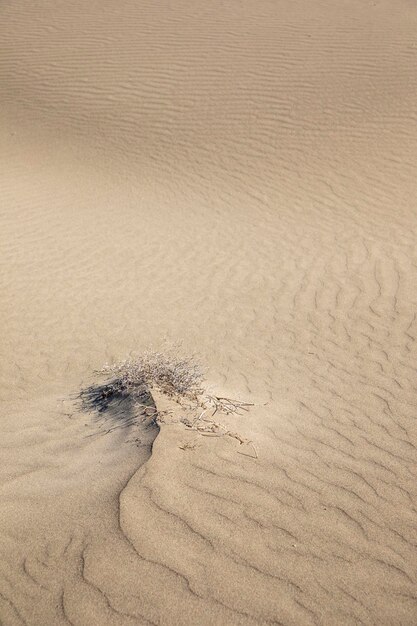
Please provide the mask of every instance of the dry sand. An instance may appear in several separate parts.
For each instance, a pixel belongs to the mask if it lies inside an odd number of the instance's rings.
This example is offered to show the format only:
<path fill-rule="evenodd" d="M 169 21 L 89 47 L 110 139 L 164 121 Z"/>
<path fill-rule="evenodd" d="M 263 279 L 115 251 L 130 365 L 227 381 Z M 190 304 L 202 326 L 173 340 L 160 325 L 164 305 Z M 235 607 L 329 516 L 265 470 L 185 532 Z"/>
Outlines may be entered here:
<path fill-rule="evenodd" d="M 0 622 L 6 626 L 64 624 L 83 625 L 416 624 L 417 620 L 417 433 L 417 235 L 417 9 L 411 0 L 176 0 L 4 0 L 0 6 L 1 365 L 0 480 Z M 177 423 L 157 429 L 129 423 L 129 415 L 101 421 L 77 411 L 71 398 L 101 364 L 168 338 L 201 355 L 214 390 L 257 403 L 249 414 L 223 421 L 256 444 L 259 459 L 242 454 L 237 440 L 200 438 L 195 449 L 180 449 L 193 436 Z"/>

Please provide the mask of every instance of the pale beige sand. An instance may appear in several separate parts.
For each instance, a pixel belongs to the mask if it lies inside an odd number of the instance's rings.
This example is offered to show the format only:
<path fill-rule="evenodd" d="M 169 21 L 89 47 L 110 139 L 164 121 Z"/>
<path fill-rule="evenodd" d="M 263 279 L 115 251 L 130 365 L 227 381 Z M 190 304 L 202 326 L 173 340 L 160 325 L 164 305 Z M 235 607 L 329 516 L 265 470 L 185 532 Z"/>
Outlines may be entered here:
<path fill-rule="evenodd" d="M 251 0 L 226 2 L 125 0 L 7 0 L 0 5 L 0 101 L 2 402 L 0 429 L 0 622 L 5 625 L 252 624 L 415 624 L 417 620 L 416 404 L 417 396 L 417 167 L 417 9 L 410 0 Z M 225 419 L 232 429 L 255 441 L 259 459 L 243 456 L 236 440 L 201 438 L 195 451 L 178 447 L 193 436 L 178 425 L 164 426 L 149 451 L 157 430 L 106 422 L 76 412 L 70 396 L 106 361 L 166 339 L 198 352 L 210 368 L 209 381 L 217 391 L 258 403 L 249 415 Z"/>

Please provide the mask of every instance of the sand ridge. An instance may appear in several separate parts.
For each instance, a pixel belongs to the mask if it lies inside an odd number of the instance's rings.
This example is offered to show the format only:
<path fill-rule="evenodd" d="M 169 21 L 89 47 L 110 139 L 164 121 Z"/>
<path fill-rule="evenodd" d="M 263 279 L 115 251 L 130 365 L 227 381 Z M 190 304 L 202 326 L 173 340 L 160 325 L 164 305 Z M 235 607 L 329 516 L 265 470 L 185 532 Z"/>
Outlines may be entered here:
<path fill-rule="evenodd" d="M 174 2 L 61 2 L 20 0 L 0 7 L 0 152 L 1 226 L 0 317 L 2 325 L 0 475 L 0 623 L 8 624 L 414 624 L 417 618 L 416 403 L 417 302 L 416 213 L 416 8 L 409 2 L 374 1 Z M 195 436 L 174 422 L 159 431 L 115 418 L 111 426 L 77 410 L 72 398 L 103 363 L 169 339 L 201 355 L 212 388 L 257 404 L 248 415 L 224 418 L 229 428 L 256 442 L 259 459 L 243 456 L 237 440 L 200 438 L 194 450 L 180 447 Z"/>

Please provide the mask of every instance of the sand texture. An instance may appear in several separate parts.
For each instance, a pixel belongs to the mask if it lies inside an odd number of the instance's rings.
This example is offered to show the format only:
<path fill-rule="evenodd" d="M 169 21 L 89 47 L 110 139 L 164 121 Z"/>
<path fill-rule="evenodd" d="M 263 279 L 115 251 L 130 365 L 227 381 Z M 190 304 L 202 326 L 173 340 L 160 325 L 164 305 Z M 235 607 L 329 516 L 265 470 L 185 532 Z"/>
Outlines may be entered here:
<path fill-rule="evenodd" d="M 1 326 L 0 505 L 0 623 L 5 626 L 264 625 L 413 625 L 417 624 L 417 7 L 409 0 L 5 0 L 0 3 L 0 320 Z M 97 367 L 165 341 L 182 343 L 185 352 L 197 352 L 208 369 L 207 382 L 215 392 L 255 403 L 249 414 L 221 418 L 227 427 L 254 442 L 259 458 L 233 438 L 198 437 L 173 419 L 159 428 L 140 422 L 131 406 L 123 405 L 102 416 L 82 411 L 73 399 Z"/>

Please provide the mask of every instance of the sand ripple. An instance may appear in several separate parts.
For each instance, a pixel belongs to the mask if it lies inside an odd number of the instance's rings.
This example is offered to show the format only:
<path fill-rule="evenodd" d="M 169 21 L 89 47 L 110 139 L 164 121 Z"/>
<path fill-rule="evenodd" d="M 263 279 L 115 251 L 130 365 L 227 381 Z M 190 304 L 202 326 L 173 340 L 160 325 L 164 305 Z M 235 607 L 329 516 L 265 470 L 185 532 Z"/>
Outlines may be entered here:
<path fill-rule="evenodd" d="M 2 328 L 0 458 L 0 622 L 6 625 L 235 624 L 415 624 L 417 620 L 417 444 L 415 424 L 417 357 L 416 155 L 416 8 L 408 1 L 361 1 L 170 2 L 17 0 L 0 5 L 1 324 Z M 229 427 L 256 442 L 259 459 L 244 456 L 236 440 L 200 438 L 194 451 L 179 447 L 190 437 L 179 425 L 166 425 L 160 432 L 129 420 L 111 425 L 76 411 L 71 396 L 87 381 L 94 367 L 164 339 L 183 340 L 185 349 L 199 352 L 210 367 L 209 378 L 214 388 L 257 403 L 248 416 L 229 419 Z"/>

